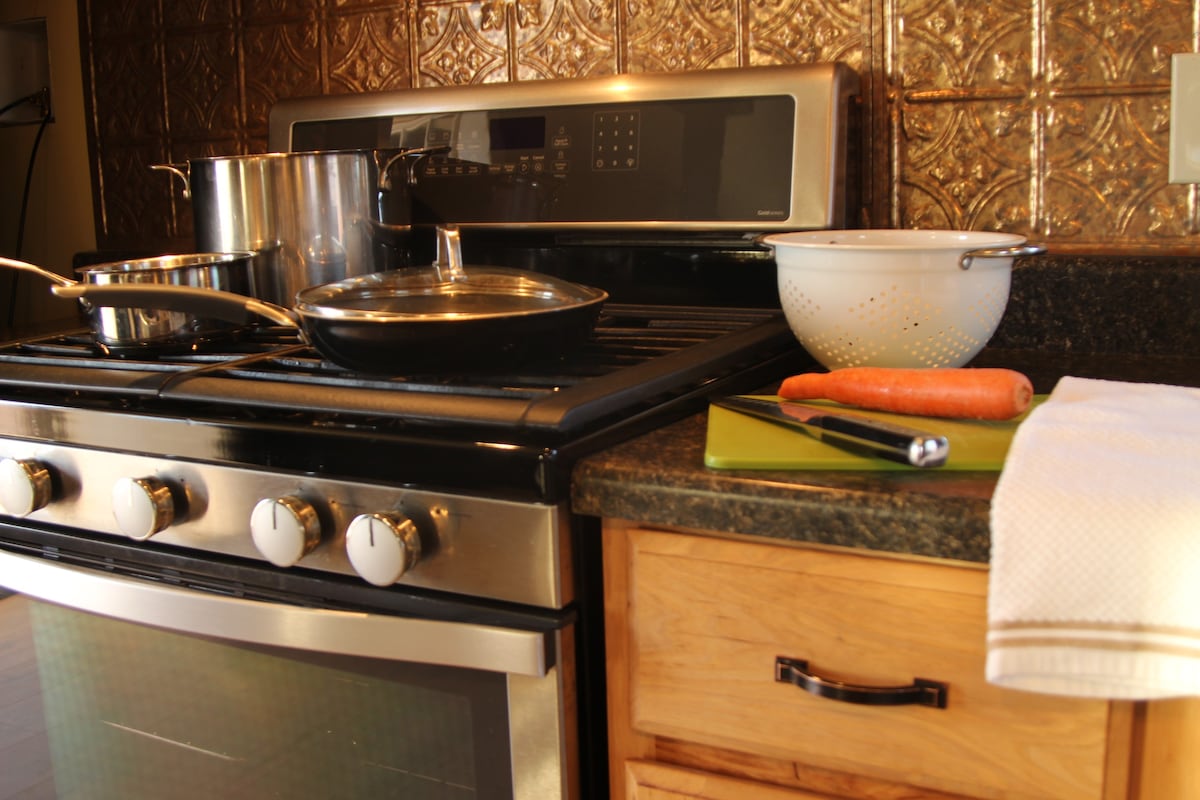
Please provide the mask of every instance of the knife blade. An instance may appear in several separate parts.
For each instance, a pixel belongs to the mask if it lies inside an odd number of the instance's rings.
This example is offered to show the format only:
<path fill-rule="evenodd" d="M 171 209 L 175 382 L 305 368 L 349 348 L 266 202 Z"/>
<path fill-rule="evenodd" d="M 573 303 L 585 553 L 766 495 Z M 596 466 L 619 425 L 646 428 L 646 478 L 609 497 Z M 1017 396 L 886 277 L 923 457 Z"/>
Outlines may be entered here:
<path fill-rule="evenodd" d="M 885 421 L 842 412 L 833 412 L 787 401 L 777 401 L 745 396 L 730 396 L 713 401 L 717 406 L 770 421 L 785 426 L 804 430 L 829 444 L 860 452 L 865 451 L 871 454 L 916 467 L 931 468 L 945 465 L 949 452 L 949 442 L 944 436 Z"/>

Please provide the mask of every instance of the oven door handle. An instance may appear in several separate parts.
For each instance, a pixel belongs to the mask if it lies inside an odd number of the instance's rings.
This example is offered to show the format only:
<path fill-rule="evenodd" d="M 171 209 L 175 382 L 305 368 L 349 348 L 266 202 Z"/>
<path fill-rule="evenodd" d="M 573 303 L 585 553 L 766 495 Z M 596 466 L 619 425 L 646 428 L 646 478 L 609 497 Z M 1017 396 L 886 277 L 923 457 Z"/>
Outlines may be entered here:
<path fill-rule="evenodd" d="M 124 621 L 213 638 L 324 653 L 449 666 L 541 677 L 553 666 L 552 634 L 491 626 L 306 607 L 244 599 L 113 575 L 0 550 L 0 585 L 33 598 Z"/>

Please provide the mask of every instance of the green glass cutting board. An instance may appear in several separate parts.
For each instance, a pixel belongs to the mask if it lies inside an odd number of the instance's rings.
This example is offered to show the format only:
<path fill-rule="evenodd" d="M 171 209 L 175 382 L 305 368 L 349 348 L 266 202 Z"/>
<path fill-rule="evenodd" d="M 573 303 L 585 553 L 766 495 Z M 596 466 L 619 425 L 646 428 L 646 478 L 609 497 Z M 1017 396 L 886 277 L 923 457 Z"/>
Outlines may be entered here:
<path fill-rule="evenodd" d="M 803 430 L 793 429 L 716 406 L 709 407 L 705 458 L 706 466 L 719 469 L 800 470 L 912 470 L 917 468 L 873 456 L 851 452 L 824 442 Z M 1000 471 L 1015 431 L 1024 416 L 1001 422 L 956 420 L 904 415 L 859 409 L 824 401 L 808 401 L 805 405 L 893 422 L 948 437 L 950 450 L 946 464 L 936 470 Z M 1045 396 L 1037 396 L 1033 403 L 1044 401 Z M 779 400 L 771 396 L 761 396 L 767 399 Z"/>

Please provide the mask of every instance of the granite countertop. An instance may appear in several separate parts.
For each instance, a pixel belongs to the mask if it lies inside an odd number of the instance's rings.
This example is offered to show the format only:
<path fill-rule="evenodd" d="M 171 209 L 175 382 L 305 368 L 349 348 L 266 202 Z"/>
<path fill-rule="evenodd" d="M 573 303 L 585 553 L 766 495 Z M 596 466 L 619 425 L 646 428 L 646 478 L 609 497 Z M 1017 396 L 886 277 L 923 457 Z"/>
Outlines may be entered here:
<path fill-rule="evenodd" d="M 583 460 L 574 469 L 572 487 L 572 510 L 582 514 L 747 535 L 973 561 L 987 561 L 989 544 L 987 514 L 996 475 L 985 473 L 759 471 L 708 469 L 704 464 L 706 416 L 703 412 Z"/>
<path fill-rule="evenodd" d="M 989 560 L 989 508 L 998 473 L 924 470 L 869 472 L 718 470 L 704 466 L 706 411 L 582 459 L 573 469 L 572 508 L 580 514 L 770 538 L 982 563 Z M 1017 269 L 1006 322 L 988 347 L 972 362 L 974 366 L 1005 366 L 1026 372 L 1039 393 L 1049 392 L 1062 375 L 1200 386 L 1200 350 L 1197 346 L 1196 270 L 1190 262 L 1181 266 L 1183 279 L 1171 263 L 1158 261 L 1140 265 L 1106 261 L 1070 261 L 1024 273 Z M 1112 293 L 1121 309 L 1107 309 L 1096 291 Z M 1164 332 L 1160 327 L 1168 304 L 1177 327 Z M 1083 284 L 1061 285 L 1066 273 L 1085 278 Z M 1060 297 L 1058 307 L 1047 298 Z M 1045 292 L 1048 281 L 1056 291 Z"/>

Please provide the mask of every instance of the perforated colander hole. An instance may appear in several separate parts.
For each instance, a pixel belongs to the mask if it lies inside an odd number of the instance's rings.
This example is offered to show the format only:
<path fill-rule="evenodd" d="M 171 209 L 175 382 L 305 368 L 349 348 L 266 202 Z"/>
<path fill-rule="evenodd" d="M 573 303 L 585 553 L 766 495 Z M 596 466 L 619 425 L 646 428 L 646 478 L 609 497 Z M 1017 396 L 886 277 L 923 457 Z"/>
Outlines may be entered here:
<path fill-rule="evenodd" d="M 980 339 L 967 331 L 957 328 L 952 328 L 947 331 L 947 338 L 954 342 L 957 347 L 966 350 L 980 344 Z"/>
<path fill-rule="evenodd" d="M 913 350 L 909 355 L 918 362 L 927 367 L 937 367 L 942 361 L 942 359 L 927 349 Z"/>
<path fill-rule="evenodd" d="M 992 306 L 978 306 L 973 309 L 975 319 L 986 326 L 992 326 L 997 322 L 1005 309 Z"/>
<path fill-rule="evenodd" d="M 864 303 L 860 303 L 857 318 L 862 321 L 872 324 L 882 314 L 881 310 L 874 302 L 874 298 Z"/>
<path fill-rule="evenodd" d="M 802 342 L 807 349 L 824 361 L 840 367 L 866 365 L 882 351 L 877 347 L 872 347 L 869 342 L 865 342 L 853 333 L 841 326 L 836 326 L 824 334 L 813 334 L 802 337 Z"/>
<path fill-rule="evenodd" d="M 799 320 L 809 320 L 821 310 L 813 298 L 793 284 L 788 284 L 786 293 L 791 302 L 791 314 Z"/>
<path fill-rule="evenodd" d="M 956 327 L 948 327 L 938 341 L 938 346 L 923 354 L 928 366 L 945 366 L 961 362 L 962 357 L 971 353 L 974 349 L 975 339 Z"/>

